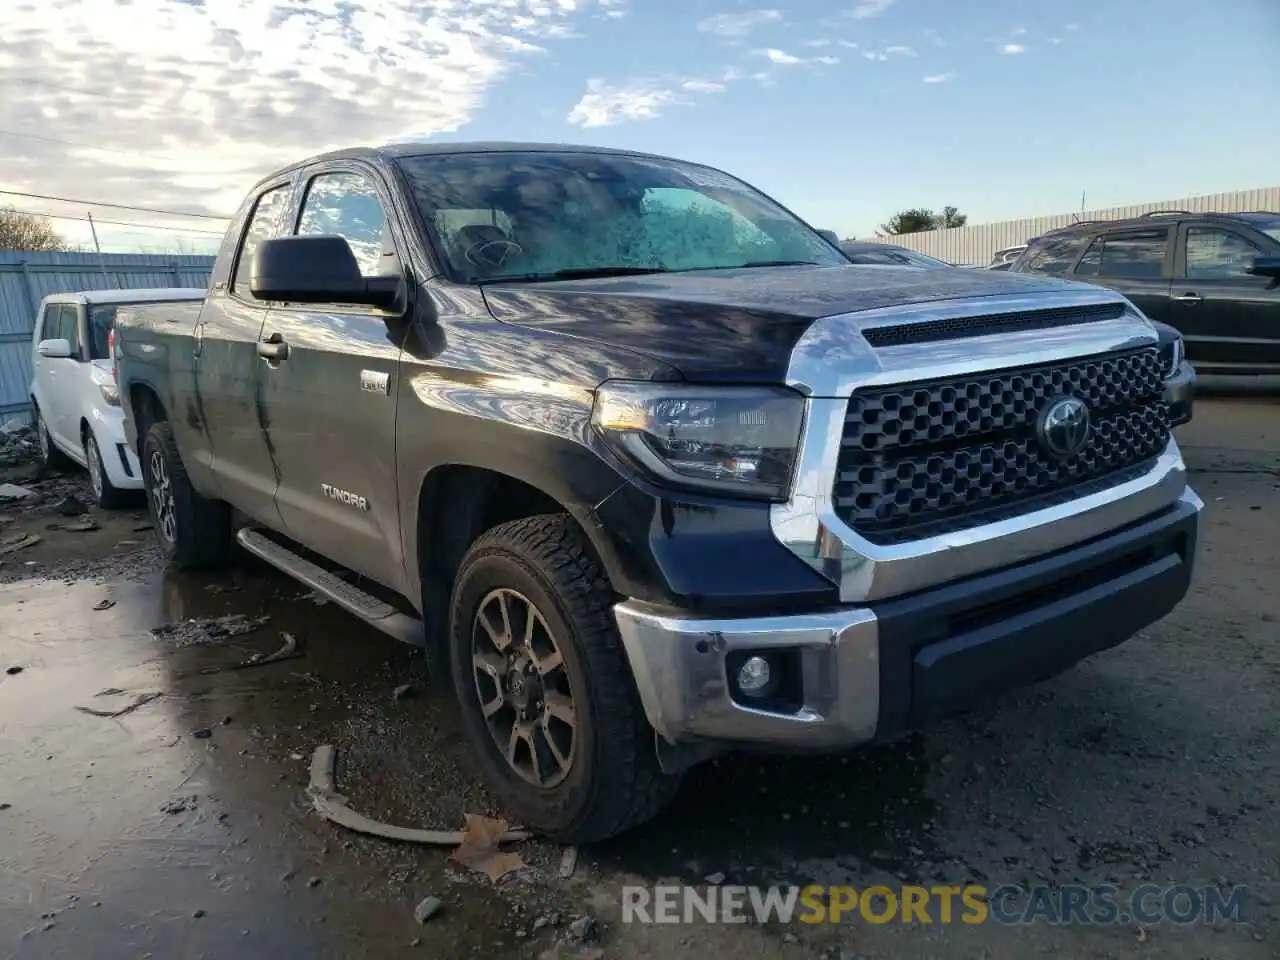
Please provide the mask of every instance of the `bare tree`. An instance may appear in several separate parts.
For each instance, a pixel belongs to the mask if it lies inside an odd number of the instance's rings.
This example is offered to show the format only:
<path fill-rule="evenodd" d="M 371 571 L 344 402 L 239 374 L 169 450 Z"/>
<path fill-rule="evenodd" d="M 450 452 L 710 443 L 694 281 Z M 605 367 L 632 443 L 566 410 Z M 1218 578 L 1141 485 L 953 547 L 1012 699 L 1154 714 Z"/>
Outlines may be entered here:
<path fill-rule="evenodd" d="M 11 209 L 0 209 L 0 250 L 59 252 L 66 251 L 68 247 L 47 218 Z"/>

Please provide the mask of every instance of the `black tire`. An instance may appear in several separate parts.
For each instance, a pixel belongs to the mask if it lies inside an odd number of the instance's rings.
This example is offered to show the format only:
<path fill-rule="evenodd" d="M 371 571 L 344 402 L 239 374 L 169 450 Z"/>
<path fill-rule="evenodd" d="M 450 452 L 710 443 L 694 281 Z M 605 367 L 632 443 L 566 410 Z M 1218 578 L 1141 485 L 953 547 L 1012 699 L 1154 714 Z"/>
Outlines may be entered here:
<path fill-rule="evenodd" d="M 464 557 L 453 587 L 450 623 L 450 660 L 466 734 L 485 780 L 515 821 L 561 842 L 583 843 L 605 839 L 650 819 L 675 795 L 681 778 L 664 774 L 658 764 L 653 731 L 647 723 L 613 617 L 614 594 L 583 533 L 566 514 L 536 516 L 499 525 L 480 536 Z M 563 673 L 570 687 L 575 718 L 571 759 L 561 783 L 541 787 L 523 778 L 506 759 L 484 715 L 473 663 L 473 636 L 482 604 L 497 591 L 515 591 L 533 604 L 563 657 Z"/>
<path fill-rule="evenodd" d="M 221 565 L 230 559 L 233 542 L 231 511 L 225 502 L 203 498 L 190 484 L 169 423 L 164 420 L 150 424 L 144 440 L 142 466 L 148 506 L 162 552 L 171 563 L 180 568 L 194 568 Z"/>
<path fill-rule="evenodd" d="M 72 466 L 72 461 L 57 447 L 52 438 L 38 406 L 34 406 L 35 427 L 38 447 L 42 465 L 45 471 L 52 473 L 61 472 Z"/>
<path fill-rule="evenodd" d="M 87 468 L 96 504 L 102 509 L 113 510 L 125 505 L 130 499 L 128 491 L 123 491 L 113 486 L 103 464 L 101 451 L 91 428 L 86 425 L 83 430 L 82 440 Z"/>

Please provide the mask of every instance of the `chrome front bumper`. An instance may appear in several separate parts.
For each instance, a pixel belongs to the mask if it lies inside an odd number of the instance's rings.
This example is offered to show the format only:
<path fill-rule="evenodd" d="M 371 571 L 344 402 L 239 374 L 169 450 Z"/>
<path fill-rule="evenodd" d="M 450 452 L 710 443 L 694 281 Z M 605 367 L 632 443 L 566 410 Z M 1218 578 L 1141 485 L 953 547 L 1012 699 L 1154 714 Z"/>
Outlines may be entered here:
<path fill-rule="evenodd" d="M 1051 676 L 1087 655 L 1117 644 L 1170 611 L 1186 591 L 1193 563 L 1200 498 L 1187 487 L 1171 506 L 1141 522 L 1077 548 L 899 600 L 814 614 L 740 619 L 693 619 L 650 610 L 629 600 L 615 607 L 616 620 L 647 717 L 657 734 L 668 742 L 710 741 L 739 746 L 836 749 L 894 737 L 924 721 L 990 698 L 1003 689 Z M 751 708 L 734 695 L 725 660 L 736 651 L 765 651 L 798 650 L 802 695 L 800 707 L 782 712 Z"/>

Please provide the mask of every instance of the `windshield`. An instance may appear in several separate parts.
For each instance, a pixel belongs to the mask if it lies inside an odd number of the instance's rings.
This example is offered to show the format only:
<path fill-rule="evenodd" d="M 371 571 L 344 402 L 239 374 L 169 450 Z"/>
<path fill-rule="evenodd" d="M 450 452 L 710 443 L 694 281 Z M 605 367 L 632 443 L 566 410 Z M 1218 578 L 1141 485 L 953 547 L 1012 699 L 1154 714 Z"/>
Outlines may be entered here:
<path fill-rule="evenodd" d="M 463 282 L 555 279 L 598 272 L 665 272 L 786 263 L 845 265 L 849 262 L 814 230 L 744 183 L 710 168 L 673 161 L 607 154 L 534 152 L 412 156 L 399 161 L 423 216 L 433 231 L 453 277 Z"/>
<path fill-rule="evenodd" d="M 108 346 L 108 336 L 114 325 L 118 304 L 110 305 L 92 305 L 88 307 L 88 319 L 90 354 L 89 360 L 109 359 Z"/>

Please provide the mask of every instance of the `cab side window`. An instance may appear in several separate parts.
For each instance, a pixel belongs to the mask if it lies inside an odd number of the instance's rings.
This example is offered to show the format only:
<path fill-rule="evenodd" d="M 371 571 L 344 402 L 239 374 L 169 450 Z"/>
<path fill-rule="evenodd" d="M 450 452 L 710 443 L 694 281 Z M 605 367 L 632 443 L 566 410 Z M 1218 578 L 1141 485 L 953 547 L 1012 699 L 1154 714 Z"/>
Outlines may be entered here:
<path fill-rule="evenodd" d="M 1254 279 L 1245 270 L 1261 252 L 1256 246 L 1238 235 L 1217 229 L 1192 227 L 1187 231 L 1185 276 L 1189 279 Z"/>
<path fill-rule="evenodd" d="M 335 172 L 316 175 L 308 186 L 297 228 L 298 236 L 319 235 L 340 236 L 346 240 L 359 266 L 362 276 L 369 277 L 392 275 L 398 271 L 398 264 L 387 226 L 387 219 L 375 185 L 366 176 L 351 172 Z"/>
<path fill-rule="evenodd" d="M 289 197 L 288 185 L 281 185 L 264 192 L 259 198 L 245 230 L 237 259 L 232 288 L 233 292 L 245 299 L 254 299 L 248 287 L 249 274 L 253 255 L 263 241 L 279 235 L 280 221 Z"/>

